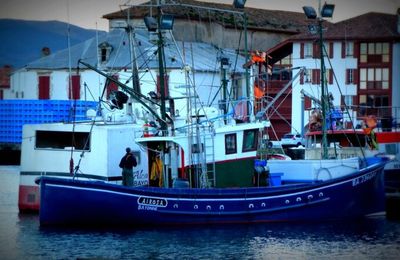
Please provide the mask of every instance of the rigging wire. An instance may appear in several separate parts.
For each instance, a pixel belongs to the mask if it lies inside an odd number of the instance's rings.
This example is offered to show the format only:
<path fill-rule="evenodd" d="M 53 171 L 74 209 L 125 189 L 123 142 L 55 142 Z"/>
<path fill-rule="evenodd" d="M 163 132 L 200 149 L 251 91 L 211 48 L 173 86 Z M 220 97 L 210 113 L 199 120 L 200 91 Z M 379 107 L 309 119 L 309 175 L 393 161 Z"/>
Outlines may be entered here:
<path fill-rule="evenodd" d="M 366 156 L 363 149 L 361 149 L 362 145 L 358 135 L 356 133 L 356 139 L 360 148 L 362 154 L 362 158 L 363 156 L 364 160 L 366 160 Z M 343 96 L 343 93 L 342 92 L 339 84 L 335 72 L 334 74 L 333 68 L 332 70 L 333 76 L 334 78 L 339 91 L 340 95 Z M 345 100 L 343 100 L 344 106 L 347 114 L 349 117 L 351 121 L 352 119 L 350 112 L 345 102 Z M 327 59 L 332 69 L 332 66 L 329 56 L 327 56 Z M 351 124 L 352 126 L 353 131 L 355 132 L 354 124 Z M 323 46 L 325 53 L 327 52 L 325 46 Z M 347 135 L 346 136 L 348 139 Z M 349 143 L 351 143 L 350 141 Z M 336 145 L 335 146 L 336 148 Z"/>

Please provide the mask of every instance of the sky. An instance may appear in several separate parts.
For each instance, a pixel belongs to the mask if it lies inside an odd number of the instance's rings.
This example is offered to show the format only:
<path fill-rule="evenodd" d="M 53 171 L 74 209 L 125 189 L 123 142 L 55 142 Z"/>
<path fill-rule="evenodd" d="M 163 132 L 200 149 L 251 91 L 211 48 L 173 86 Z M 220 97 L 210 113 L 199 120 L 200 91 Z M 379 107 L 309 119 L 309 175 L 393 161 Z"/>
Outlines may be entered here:
<path fill-rule="evenodd" d="M 67 22 L 88 29 L 96 29 L 108 31 L 108 21 L 102 18 L 103 15 L 124 9 L 123 5 L 129 4 L 133 5 L 142 3 L 147 1 L 141 0 L 0 0 L 0 19 L 5 18 L 46 21 L 49 20 L 57 20 Z M 396 14 L 400 4 L 400 0 L 326 0 L 327 3 L 335 4 L 335 8 L 334 15 L 330 22 L 335 22 L 350 18 L 361 14 L 373 11 L 392 14 Z M 319 1 L 323 4 L 325 0 L 246 0 L 246 6 L 250 7 L 274 10 L 284 10 L 289 11 L 302 12 L 302 6 L 313 6 L 317 11 Z M 232 4 L 233 0 L 202 0 L 206 2 L 216 2 Z"/>

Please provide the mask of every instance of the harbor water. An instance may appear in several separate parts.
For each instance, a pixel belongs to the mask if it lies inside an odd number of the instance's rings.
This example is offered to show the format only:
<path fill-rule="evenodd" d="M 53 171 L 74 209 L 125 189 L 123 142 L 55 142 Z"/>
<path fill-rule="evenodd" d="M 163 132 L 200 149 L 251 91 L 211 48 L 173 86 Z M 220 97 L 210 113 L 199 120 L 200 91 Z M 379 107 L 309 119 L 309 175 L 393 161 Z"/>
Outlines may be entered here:
<path fill-rule="evenodd" d="M 251 225 L 235 225 L 157 228 L 135 229 L 111 229 L 106 227 L 98 229 L 40 228 L 38 215 L 33 214 L 19 214 L 17 204 L 19 175 L 17 166 L 0 166 L 0 259 L 222 259 L 378 259 L 398 259 L 400 252 L 400 220 L 389 220 L 384 216 L 353 221 L 306 223 L 270 223 Z"/>

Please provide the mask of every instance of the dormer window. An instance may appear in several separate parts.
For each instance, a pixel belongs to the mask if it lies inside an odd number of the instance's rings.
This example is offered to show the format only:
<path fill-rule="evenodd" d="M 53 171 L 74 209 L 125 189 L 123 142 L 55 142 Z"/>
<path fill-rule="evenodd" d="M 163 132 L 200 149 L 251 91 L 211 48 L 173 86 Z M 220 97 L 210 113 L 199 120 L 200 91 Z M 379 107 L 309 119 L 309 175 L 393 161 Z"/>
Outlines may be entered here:
<path fill-rule="evenodd" d="M 99 44 L 98 48 L 99 52 L 99 59 L 100 63 L 104 63 L 108 61 L 113 48 L 112 47 L 109 43 L 105 42 Z"/>

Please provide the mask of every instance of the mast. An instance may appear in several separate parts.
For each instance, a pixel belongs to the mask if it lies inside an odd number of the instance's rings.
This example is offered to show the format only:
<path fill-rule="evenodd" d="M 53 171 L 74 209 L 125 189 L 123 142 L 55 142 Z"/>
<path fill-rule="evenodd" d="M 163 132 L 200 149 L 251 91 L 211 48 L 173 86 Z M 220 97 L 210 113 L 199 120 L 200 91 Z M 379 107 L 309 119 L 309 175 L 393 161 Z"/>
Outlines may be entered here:
<path fill-rule="evenodd" d="M 320 68 L 321 92 L 321 99 L 322 119 L 323 117 L 322 124 L 322 148 L 323 146 L 322 156 L 323 160 L 328 158 L 328 153 L 327 144 L 328 146 L 327 137 L 326 115 L 327 101 L 327 95 L 325 74 L 324 53 L 323 35 L 322 22 L 323 21 L 322 17 L 318 17 L 319 29 L 319 34 L 320 60 L 320 64 L 321 70 Z"/>
<path fill-rule="evenodd" d="M 162 133 L 165 134 L 167 130 L 166 117 L 166 106 L 165 101 L 166 95 L 165 82 L 164 59 L 163 38 L 161 28 L 161 6 L 159 0 L 157 8 L 158 12 L 157 18 L 158 30 L 158 42 L 157 40 L 158 45 L 158 49 L 157 54 L 158 52 L 159 66 L 159 73 L 160 95 L 160 114 L 162 120 L 161 120 L 160 124 Z"/>
<path fill-rule="evenodd" d="M 132 85 L 133 90 L 138 93 L 141 93 L 138 73 L 138 69 L 136 56 L 135 45 L 134 47 L 135 41 L 134 42 L 135 34 L 134 29 L 131 25 L 130 12 L 130 8 L 128 8 L 127 30 L 128 34 L 129 48 L 131 57 Z"/>

